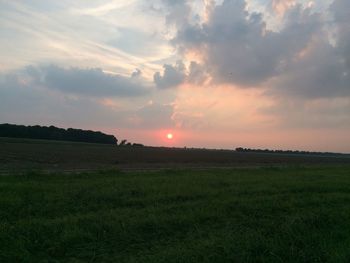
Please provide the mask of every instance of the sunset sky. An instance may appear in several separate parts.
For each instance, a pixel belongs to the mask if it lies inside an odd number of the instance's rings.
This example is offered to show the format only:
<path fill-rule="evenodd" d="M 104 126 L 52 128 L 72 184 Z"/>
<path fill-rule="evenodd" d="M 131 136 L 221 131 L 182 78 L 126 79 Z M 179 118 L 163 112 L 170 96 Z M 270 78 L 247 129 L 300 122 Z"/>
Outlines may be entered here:
<path fill-rule="evenodd" d="M 0 123 L 51 125 L 98 130 L 113 134 L 118 138 L 149 145 L 200 147 L 232 149 L 238 147 L 350 152 L 350 0 L 299 1 L 295 0 L 129 0 L 62 0 L 58 1 L 38 0 L 0 0 Z M 174 134 L 172 140 L 167 137 L 168 133 Z"/>

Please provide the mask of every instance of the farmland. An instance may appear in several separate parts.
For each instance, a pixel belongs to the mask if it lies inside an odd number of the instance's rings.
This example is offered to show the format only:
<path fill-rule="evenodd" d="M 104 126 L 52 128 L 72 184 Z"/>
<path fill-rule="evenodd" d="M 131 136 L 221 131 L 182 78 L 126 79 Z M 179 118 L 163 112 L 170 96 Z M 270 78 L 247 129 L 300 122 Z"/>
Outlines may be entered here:
<path fill-rule="evenodd" d="M 349 262 L 350 256 L 350 166 L 348 157 L 295 156 L 182 149 L 150 148 L 119 148 L 105 145 L 12 139 L 0 139 L 0 161 L 2 174 L 0 178 L 0 262 Z"/>
<path fill-rule="evenodd" d="M 350 164 L 350 155 L 329 156 L 309 155 L 281 154 L 257 153 L 250 152 L 246 153 L 224 150 L 209 150 L 197 149 L 142 147 L 120 147 L 113 145 L 51 141 L 39 140 L 0 138 L 0 171 L 25 171 L 29 170 L 68 171 L 73 171 L 97 169 L 147 169 L 170 168 L 207 168 L 216 167 L 220 168 L 241 167 L 273 166 L 298 165 L 335 165 Z"/>

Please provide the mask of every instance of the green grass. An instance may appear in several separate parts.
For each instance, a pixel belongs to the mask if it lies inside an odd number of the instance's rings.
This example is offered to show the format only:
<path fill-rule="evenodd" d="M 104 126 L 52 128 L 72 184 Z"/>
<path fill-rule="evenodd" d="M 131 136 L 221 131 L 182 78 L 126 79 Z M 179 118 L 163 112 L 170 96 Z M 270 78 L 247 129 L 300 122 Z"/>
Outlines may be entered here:
<path fill-rule="evenodd" d="M 198 171 L 185 170 L 181 171 L 169 170 L 150 172 L 127 172 L 109 171 L 81 174 L 43 174 L 32 172 L 22 175 L 0 176 L 0 262 L 350 262 L 350 166 L 335 166 L 333 167 L 265 168 Z"/>

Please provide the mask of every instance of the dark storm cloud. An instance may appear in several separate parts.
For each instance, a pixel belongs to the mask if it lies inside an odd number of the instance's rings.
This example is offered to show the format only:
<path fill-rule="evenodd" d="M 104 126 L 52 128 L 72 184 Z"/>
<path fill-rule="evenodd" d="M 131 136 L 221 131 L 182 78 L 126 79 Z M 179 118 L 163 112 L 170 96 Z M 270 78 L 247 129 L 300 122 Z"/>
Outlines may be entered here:
<path fill-rule="evenodd" d="M 280 94 L 304 97 L 333 97 L 350 95 L 349 89 L 350 77 L 349 71 L 350 61 L 350 10 L 350 2 L 346 0 L 335 0 L 329 10 L 334 19 L 330 22 L 327 14 L 315 12 L 311 7 L 306 7 L 298 4 L 286 10 L 281 22 L 281 29 L 273 31 L 267 27 L 263 14 L 259 13 L 248 12 L 245 0 L 224 0 L 222 4 L 213 6 L 208 14 L 208 19 L 202 23 L 190 23 L 188 18 L 183 20 L 187 22 L 179 24 L 174 19 L 170 20 L 177 26 L 177 34 L 171 41 L 182 55 L 193 51 L 202 55 L 203 63 L 192 62 L 189 71 L 185 78 L 181 75 L 183 80 L 196 83 L 198 75 L 200 80 L 208 73 L 214 83 L 230 83 L 240 87 L 270 87 L 271 91 Z M 335 45 L 331 43 L 328 29 L 336 30 Z M 162 80 L 166 83 L 165 76 L 169 75 L 166 69 Z M 177 78 L 171 84 L 178 83 L 182 78 Z M 188 6 L 185 2 L 181 1 L 181 7 Z"/>

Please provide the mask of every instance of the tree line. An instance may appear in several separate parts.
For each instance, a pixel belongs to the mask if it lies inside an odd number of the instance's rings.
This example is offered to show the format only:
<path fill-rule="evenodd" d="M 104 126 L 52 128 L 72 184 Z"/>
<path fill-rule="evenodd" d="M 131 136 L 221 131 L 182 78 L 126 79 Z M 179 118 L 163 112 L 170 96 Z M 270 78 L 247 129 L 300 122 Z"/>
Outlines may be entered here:
<path fill-rule="evenodd" d="M 271 153 L 290 154 L 306 154 L 325 155 L 339 155 L 339 153 L 325 152 L 318 152 L 308 151 L 290 150 L 280 150 L 262 149 L 255 149 L 239 147 L 235 149 L 238 152 L 246 152 L 265 153 Z"/>
<path fill-rule="evenodd" d="M 29 126 L 9 124 L 0 124 L 0 137 L 24 138 L 33 139 L 42 139 L 53 140 L 66 141 L 85 142 L 94 143 L 113 144 L 117 145 L 118 141 L 116 137 L 112 135 L 105 134 L 99 131 L 84 130 L 80 129 L 68 128 L 69 129 L 58 128 L 54 126 L 48 126 L 50 127 L 36 125 L 34 126 Z"/>

